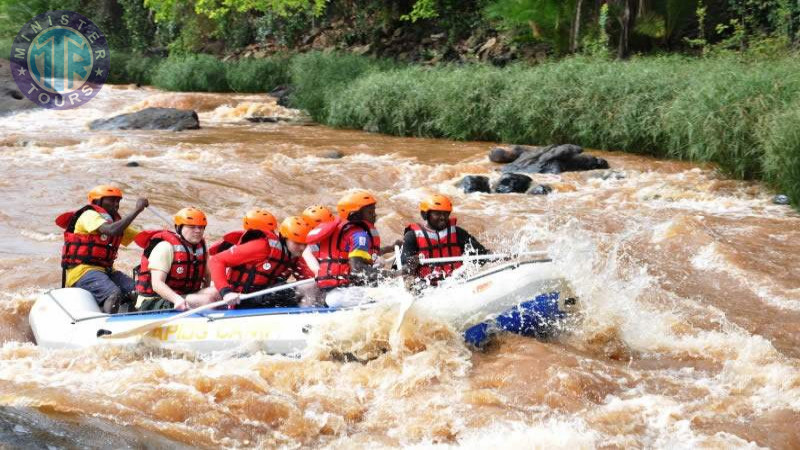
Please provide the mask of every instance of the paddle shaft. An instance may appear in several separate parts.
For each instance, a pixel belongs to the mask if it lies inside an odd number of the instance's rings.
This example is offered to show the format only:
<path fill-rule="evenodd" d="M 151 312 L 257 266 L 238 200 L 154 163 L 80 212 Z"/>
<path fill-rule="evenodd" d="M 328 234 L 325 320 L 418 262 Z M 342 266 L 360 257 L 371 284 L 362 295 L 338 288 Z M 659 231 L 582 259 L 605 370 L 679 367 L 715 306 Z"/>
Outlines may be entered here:
<path fill-rule="evenodd" d="M 116 333 L 109 334 L 100 332 L 109 330 L 98 330 L 99 337 L 109 339 L 121 339 L 136 335 L 143 334 L 161 327 L 169 323 L 195 314 L 204 311 L 226 305 L 228 302 L 224 300 L 210 303 L 158 321 L 149 323 L 132 329 Z M 238 299 L 243 300 L 309 284 L 317 282 L 315 279 L 307 279 L 291 283 L 282 285 L 247 294 L 241 295 Z"/>
<path fill-rule="evenodd" d="M 430 264 L 456 262 L 474 261 L 487 260 L 493 260 L 526 256 L 547 256 L 547 251 L 530 251 L 528 252 L 524 252 L 509 254 L 498 254 L 476 255 L 471 255 L 451 257 L 429 258 L 425 258 L 421 257 L 419 261 L 420 264 Z"/>

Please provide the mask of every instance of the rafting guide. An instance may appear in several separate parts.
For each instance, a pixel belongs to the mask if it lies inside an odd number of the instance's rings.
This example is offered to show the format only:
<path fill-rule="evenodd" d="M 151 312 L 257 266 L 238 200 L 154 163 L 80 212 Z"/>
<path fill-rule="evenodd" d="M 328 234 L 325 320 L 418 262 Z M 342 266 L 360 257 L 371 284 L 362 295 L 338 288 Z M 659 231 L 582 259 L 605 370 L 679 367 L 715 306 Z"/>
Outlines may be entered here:
<path fill-rule="evenodd" d="M 98 93 L 108 77 L 110 68 L 110 56 L 108 43 L 103 33 L 91 20 L 80 14 L 71 11 L 60 10 L 46 12 L 35 17 L 22 27 L 13 42 L 10 57 L 10 64 L 13 77 L 20 91 L 36 105 L 50 109 L 68 109 L 78 107 L 92 99 Z"/>

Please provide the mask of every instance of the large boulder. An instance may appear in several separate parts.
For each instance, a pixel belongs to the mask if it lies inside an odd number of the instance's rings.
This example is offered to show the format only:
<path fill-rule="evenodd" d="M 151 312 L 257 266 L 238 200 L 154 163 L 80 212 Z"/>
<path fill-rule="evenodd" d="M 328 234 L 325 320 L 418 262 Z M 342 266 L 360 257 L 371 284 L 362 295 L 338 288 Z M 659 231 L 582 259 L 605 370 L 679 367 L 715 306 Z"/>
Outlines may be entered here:
<path fill-rule="evenodd" d="M 490 186 L 488 177 L 483 176 L 467 175 L 457 184 L 462 188 L 465 193 L 479 192 L 488 193 L 490 192 Z"/>
<path fill-rule="evenodd" d="M 514 145 L 509 147 L 496 147 L 491 149 L 489 153 L 489 161 L 497 163 L 509 163 L 514 161 L 526 151 L 536 149 L 533 147 L 518 145 Z"/>
<path fill-rule="evenodd" d="M 525 193 L 531 185 L 532 179 L 526 175 L 513 173 L 507 173 L 502 175 L 496 184 L 494 190 L 497 193 Z"/>
<path fill-rule="evenodd" d="M 577 171 L 599 169 L 606 169 L 610 166 L 604 159 L 595 157 L 590 155 L 582 154 L 583 150 L 580 146 L 569 144 L 547 146 L 540 148 L 528 147 L 512 162 L 503 167 L 501 171 L 505 173 L 546 173 L 557 174 L 567 171 Z"/>
<path fill-rule="evenodd" d="M 183 110 L 171 108 L 148 108 L 134 113 L 120 115 L 107 119 L 100 119 L 92 121 L 89 125 L 90 130 L 131 130 L 135 129 L 152 130 L 165 130 L 180 131 L 190 129 L 200 129 L 199 120 L 196 112 L 192 110 Z"/>

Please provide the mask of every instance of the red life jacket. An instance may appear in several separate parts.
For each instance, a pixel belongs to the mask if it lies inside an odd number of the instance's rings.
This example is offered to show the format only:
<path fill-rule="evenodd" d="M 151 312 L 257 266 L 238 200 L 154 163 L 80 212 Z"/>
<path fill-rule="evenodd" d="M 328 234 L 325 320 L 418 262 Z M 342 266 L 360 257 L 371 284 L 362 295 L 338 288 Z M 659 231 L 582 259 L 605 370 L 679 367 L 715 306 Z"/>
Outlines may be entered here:
<path fill-rule="evenodd" d="M 56 218 L 56 223 L 64 229 L 64 244 L 62 248 L 61 266 L 65 270 L 76 265 L 85 264 L 100 266 L 109 269 L 113 266 L 123 236 L 109 236 L 98 232 L 89 234 L 76 234 L 74 230 L 79 217 L 86 211 L 92 209 L 103 216 L 111 218 L 106 221 L 112 223 L 121 219 L 119 213 L 109 214 L 105 209 L 93 204 L 89 204 L 74 212 L 65 213 Z"/>
<path fill-rule="evenodd" d="M 414 223 L 405 228 L 405 232 L 411 231 L 415 233 L 419 254 L 425 258 L 456 257 L 462 255 L 462 249 L 457 239 L 456 219 L 451 217 L 449 226 L 445 229 L 437 232 L 424 224 Z M 450 276 L 453 271 L 463 264 L 460 262 L 448 263 L 420 264 L 417 270 L 416 276 L 429 281 L 432 285 L 436 285 L 438 281 Z"/>
<path fill-rule="evenodd" d="M 268 244 L 270 251 L 266 259 L 255 263 L 244 264 L 230 268 L 227 275 L 228 281 L 232 290 L 241 293 L 248 293 L 262 290 L 283 282 L 294 274 L 293 270 L 297 265 L 297 258 L 293 258 L 290 253 L 285 241 L 273 233 L 266 233 L 260 232 L 252 233 L 248 231 L 242 235 L 238 245 L 257 239 L 264 239 Z"/>
<path fill-rule="evenodd" d="M 152 287 L 152 275 L 150 271 L 148 257 L 156 245 L 163 240 L 173 245 L 173 260 L 165 282 L 172 290 L 181 295 L 185 295 L 199 291 L 202 287 L 206 271 L 206 252 L 205 240 L 193 246 L 175 232 L 166 230 L 153 233 L 145 244 L 145 249 L 142 256 L 140 264 L 137 268 L 136 292 L 140 295 L 147 296 L 157 296 Z"/>
<path fill-rule="evenodd" d="M 319 225 L 325 229 L 314 240 L 316 244 L 318 238 L 319 250 L 317 256 L 319 263 L 319 269 L 317 283 L 320 288 L 330 288 L 348 285 L 351 281 L 348 253 L 345 249 L 343 240 L 347 234 L 355 229 L 361 229 L 367 233 L 370 239 L 369 253 L 376 259 L 380 248 L 380 237 L 378 231 L 371 223 L 364 221 L 345 221 L 337 220 Z"/>
<path fill-rule="evenodd" d="M 244 236 L 246 232 L 244 231 L 231 231 L 233 232 L 226 233 L 222 239 L 213 243 L 212 245 L 208 247 L 208 253 L 212 256 L 221 252 L 227 250 L 235 245 L 237 245 Z"/>

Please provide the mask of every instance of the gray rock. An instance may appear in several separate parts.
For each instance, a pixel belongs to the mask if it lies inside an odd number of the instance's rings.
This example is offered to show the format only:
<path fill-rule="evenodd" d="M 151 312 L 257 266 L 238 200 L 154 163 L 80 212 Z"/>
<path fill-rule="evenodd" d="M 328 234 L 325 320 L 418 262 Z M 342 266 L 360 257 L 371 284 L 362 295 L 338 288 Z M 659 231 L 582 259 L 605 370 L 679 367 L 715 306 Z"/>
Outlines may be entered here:
<path fill-rule="evenodd" d="M 3 59 L 8 55 L 0 56 L 0 116 L 11 114 L 22 111 L 27 110 L 36 106 L 35 104 L 26 98 L 18 88 L 11 73 L 9 60 Z"/>
<path fill-rule="evenodd" d="M 285 85 L 281 85 L 274 88 L 268 95 L 269 95 L 277 99 L 277 104 L 284 107 L 289 107 L 290 97 L 293 91 L 294 90 L 292 86 Z"/>
<path fill-rule="evenodd" d="M 527 191 L 533 179 L 525 175 L 513 173 L 508 173 L 501 176 L 494 188 L 494 192 L 499 193 L 522 193 Z"/>
<path fill-rule="evenodd" d="M 319 155 L 319 157 L 323 158 L 334 159 L 340 159 L 344 157 L 344 153 L 338 150 L 334 149 L 329 149 L 331 150 L 326 150 L 322 151 Z"/>
<path fill-rule="evenodd" d="M 774 196 L 772 201 L 774 204 L 781 205 L 786 205 L 790 204 L 790 198 L 786 195 L 780 194 L 775 196 Z"/>
<path fill-rule="evenodd" d="M 136 161 L 131 161 L 127 163 L 126 162 L 126 167 L 139 167 L 140 165 L 141 164 Z"/>
<path fill-rule="evenodd" d="M 99 119 L 91 122 L 88 127 L 92 130 L 130 130 L 134 129 L 155 130 L 165 130 L 180 131 L 190 129 L 200 129 L 199 120 L 196 112 L 191 110 L 182 110 L 171 108 L 147 108 L 143 110 L 129 114 L 124 114 L 113 117 L 109 119 Z"/>
<path fill-rule="evenodd" d="M 483 176 L 467 175 L 457 184 L 462 188 L 465 193 L 481 192 L 486 193 L 490 193 L 490 186 L 488 177 Z"/>
<path fill-rule="evenodd" d="M 505 173 L 512 173 L 516 172 L 527 173 L 547 173 L 558 174 L 565 171 L 578 171 L 608 168 L 608 163 L 603 159 L 589 155 L 581 154 L 583 150 L 580 146 L 569 144 L 563 144 L 539 148 L 531 147 L 536 150 L 527 149 L 512 163 L 508 164 L 500 170 Z"/>
<path fill-rule="evenodd" d="M 244 118 L 248 121 L 255 123 L 276 123 L 281 119 L 277 117 L 261 116 L 252 116 Z"/>
<path fill-rule="evenodd" d="M 552 192 L 552 187 L 548 185 L 541 184 L 533 186 L 531 189 L 529 189 L 527 193 L 530 195 L 546 195 Z"/>
<path fill-rule="evenodd" d="M 500 163 L 509 163 L 514 161 L 526 151 L 526 146 L 514 145 L 510 147 L 496 147 L 491 149 L 488 157 L 491 162 Z"/>

